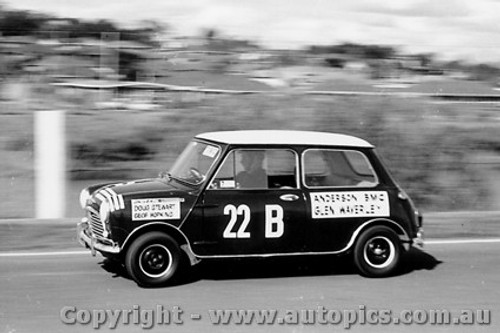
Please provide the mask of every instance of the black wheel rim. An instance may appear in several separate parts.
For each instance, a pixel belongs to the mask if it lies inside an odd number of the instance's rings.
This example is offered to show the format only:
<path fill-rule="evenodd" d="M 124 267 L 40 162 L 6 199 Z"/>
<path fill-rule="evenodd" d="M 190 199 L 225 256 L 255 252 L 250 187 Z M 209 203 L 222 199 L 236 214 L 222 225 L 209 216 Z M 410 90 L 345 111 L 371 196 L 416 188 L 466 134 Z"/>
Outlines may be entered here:
<path fill-rule="evenodd" d="M 375 268 L 385 268 L 391 264 L 395 257 L 395 247 L 392 241 L 386 237 L 380 236 L 371 238 L 365 245 L 364 250 L 364 258 L 367 263 L 371 266 Z"/>
<path fill-rule="evenodd" d="M 168 248 L 163 245 L 159 244 L 154 244 L 146 247 L 141 253 L 139 257 L 139 264 L 142 271 L 147 276 L 152 278 L 156 278 L 165 275 L 170 269 L 172 265 L 172 256 Z"/>

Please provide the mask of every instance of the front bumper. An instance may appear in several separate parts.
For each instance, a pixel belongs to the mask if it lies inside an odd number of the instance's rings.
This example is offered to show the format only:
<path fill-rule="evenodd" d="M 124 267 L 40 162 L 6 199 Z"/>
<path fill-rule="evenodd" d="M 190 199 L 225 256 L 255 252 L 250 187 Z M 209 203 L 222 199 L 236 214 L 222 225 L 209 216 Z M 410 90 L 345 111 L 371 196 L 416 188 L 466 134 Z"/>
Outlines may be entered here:
<path fill-rule="evenodd" d="M 92 236 L 88 222 L 87 218 L 83 218 L 81 222 L 77 224 L 77 239 L 80 244 L 84 247 L 90 249 L 92 255 L 95 256 L 97 251 L 102 253 L 117 254 L 120 252 L 120 247 L 116 244 L 109 240 L 105 240 L 111 244 L 104 243 L 103 241 L 97 238 Z"/>
<path fill-rule="evenodd" d="M 424 245 L 424 232 L 423 228 L 419 227 L 417 231 L 416 237 L 412 239 L 412 244 L 413 246 L 418 248 L 423 249 Z"/>

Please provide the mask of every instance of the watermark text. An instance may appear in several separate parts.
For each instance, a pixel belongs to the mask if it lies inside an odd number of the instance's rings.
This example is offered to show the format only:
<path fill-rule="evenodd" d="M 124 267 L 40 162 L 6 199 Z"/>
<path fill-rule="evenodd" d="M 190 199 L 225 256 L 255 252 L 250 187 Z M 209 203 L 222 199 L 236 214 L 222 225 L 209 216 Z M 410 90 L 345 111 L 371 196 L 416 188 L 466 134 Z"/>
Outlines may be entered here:
<path fill-rule="evenodd" d="M 322 306 L 309 309 L 209 309 L 203 313 L 187 312 L 179 306 L 168 307 L 163 305 L 158 305 L 153 308 L 146 308 L 135 305 L 128 309 L 83 309 L 72 306 L 64 306 L 60 311 L 60 320 L 67 325 L 85 325 L 97 330 L 102 327 L 114 329 L 121 325 L 126 326 L 134 325 L 144 329 L 150 329 L 156 326 L 174 325 L 182 325 L 190 321 L 198 321 L 205 320 L 214 326 L 231 325 L 329 325 L 349 329 L 354 326 L 381 325 L 416 325 L 425 326 L 476 325 L 490 325 L 492 320 L 490 310 L 484 309 L 465 309 L 452 311 L 444 309 L 419 309 L 396 311 L 389 309 L 377 309 L 361 305 L 356 308 L 348 309 L 332 309 Z"/>

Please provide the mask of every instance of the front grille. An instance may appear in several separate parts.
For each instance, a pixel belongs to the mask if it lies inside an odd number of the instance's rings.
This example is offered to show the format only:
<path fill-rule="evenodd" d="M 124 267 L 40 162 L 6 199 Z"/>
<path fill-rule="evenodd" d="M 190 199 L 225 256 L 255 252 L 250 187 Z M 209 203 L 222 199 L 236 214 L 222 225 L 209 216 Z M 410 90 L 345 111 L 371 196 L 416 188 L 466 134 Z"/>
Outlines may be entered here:
<path fill-rule="evenodd" d="M 104 235 L 105 228 L 99 217 L 99 213 L 92 208 L 93 207 L 88 207 L 88 216 L 90 228 L 93 236 L 97 238 L 106 238 Z"/>

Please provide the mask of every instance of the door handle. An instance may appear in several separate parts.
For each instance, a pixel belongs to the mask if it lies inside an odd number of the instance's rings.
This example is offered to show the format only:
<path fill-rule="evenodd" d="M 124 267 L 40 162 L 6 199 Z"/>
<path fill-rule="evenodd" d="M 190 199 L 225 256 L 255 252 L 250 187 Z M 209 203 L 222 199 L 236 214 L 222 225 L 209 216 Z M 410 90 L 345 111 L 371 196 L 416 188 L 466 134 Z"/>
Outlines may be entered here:
<path fill-rule="evenodd" d="M 289 201 L 287 202 L 295 201 L 299 199 L 299 196 L 294 194 L 284 194 L 280 196 L 280 199 L 283 201 Z"/>

